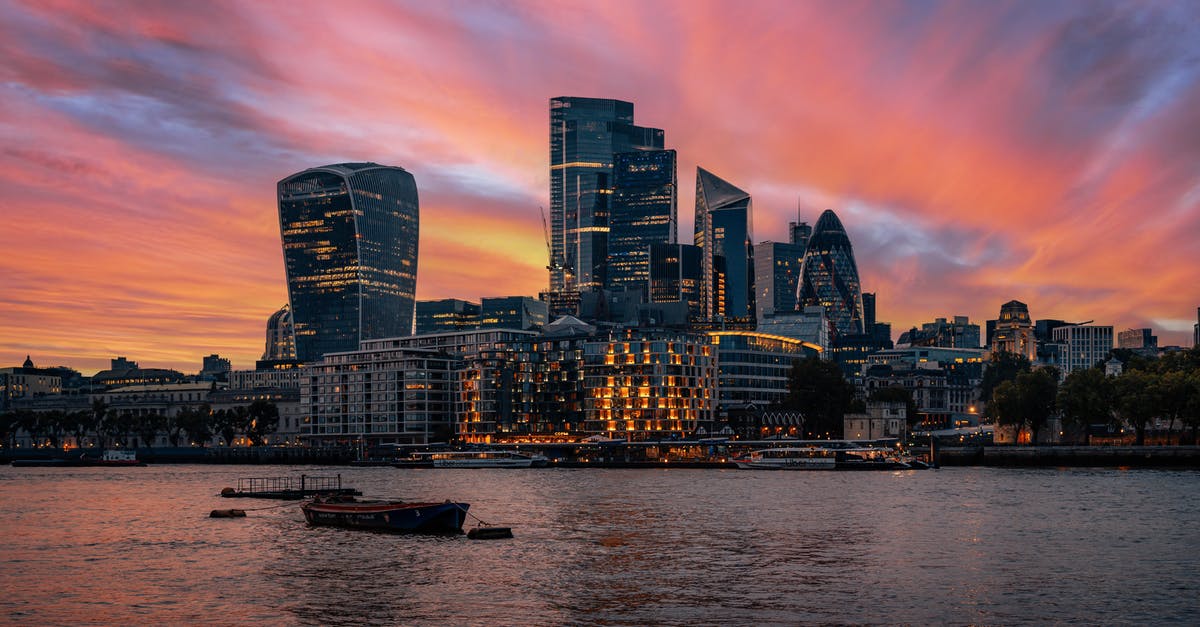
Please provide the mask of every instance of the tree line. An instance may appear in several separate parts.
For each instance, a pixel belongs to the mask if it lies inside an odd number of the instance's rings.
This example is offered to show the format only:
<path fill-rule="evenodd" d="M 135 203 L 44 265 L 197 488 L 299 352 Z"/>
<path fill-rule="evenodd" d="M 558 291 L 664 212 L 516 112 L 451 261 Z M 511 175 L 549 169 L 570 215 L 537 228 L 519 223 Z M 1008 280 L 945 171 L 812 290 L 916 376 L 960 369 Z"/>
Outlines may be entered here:
<path fill-rule="evenodd" d="M 191 442 L 205 447 L 217 435 L 225 445 L 230 445 L 238 434 L 244 434 L 256 446 L 264 444 L 267 437 L 277 429 L 279 420 L 278 407 L 272 402 L 259 399 L 248 405 L 213 411 L 207 404 L 196 407 L 187 407 L 172 416 L 156 413 L 136 414 L 127 410 L 123 411 L 110 407 L 101 400 L 94 400 L 90 410 L 68 411 L 54 410 L 48 411 L 17 410 L 0 413 L 0 441 L 14 448 L 19 434 L 24 433 L 35 443 L 46 443 L 52 448 L 61 448 L 68 438 L 72 438 L 76 445 L 91 437 L 103 449 L 115 442 L 126 443 L 135 436 L 147 447 L 152 447 L 161 434 L 173 448 Z"/>

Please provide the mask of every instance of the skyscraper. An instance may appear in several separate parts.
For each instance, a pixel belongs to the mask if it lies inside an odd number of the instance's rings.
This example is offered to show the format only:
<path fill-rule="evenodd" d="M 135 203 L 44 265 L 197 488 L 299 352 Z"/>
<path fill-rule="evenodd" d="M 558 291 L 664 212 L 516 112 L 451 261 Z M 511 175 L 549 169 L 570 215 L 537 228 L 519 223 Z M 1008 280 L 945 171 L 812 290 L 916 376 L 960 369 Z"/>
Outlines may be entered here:
<path fill-rule="evenodd" d="M 802 250 L 806 249 L 809 240 L 812 234 L 812 228 L 807 222 L 798 220 L 797 222 L 789 222 L 788 228 L 789 236 L 789 243 L 800 246 Z"/>
<path fill-rule="evenodd" d="M 357 350 L 360 340 L 408 335 L 412 332 L 418 257 L 418 196 L 413 176 L 402 168 L 369 163 L 344 163 L 308 169 L 278 182 L 280 223 L 297 355 L 298 360 L 313 361 L 330 352 Z"/>
<path fill-rule="evenodd" d="M 649 303 L 667 303 L 681 301 L 687 302 L 689 317 L 701 317 L 700 295 L 702 282 L 700 271 L 700 249 L 693 245 L 656 243 L 650 246 L 649 257 Z"/>
<path fill-rule="evenodd" d="M 850 240 L 841 222 L 832 210 L 826 210 L 820 216 L 814 228 L 805 256 L 798 299 L 801 307 L 819 305 L 825 307 L 834 332 L 838 335 L 864 334 L 864 316 L 860 282 Z"/>
<path fill-rule="evenodd" d="M 754 246 L 755 285 L 757 292 L 755 300 L 758 318 L 761 318 L 779 313 L 787 313 L 797 311 L 796 295 L 805 251 L 804 247 L 794 244 L 771 242 L 761 242 Z"/>
<path fill-rule="evenodd" d="M 605 286 L 605 267 L 608 251 L 610 197 L 614 155 L 622 152 L 663 149 L 665 136 L 661 129 L 638 127 L 633 124 L 633 103 L 616 100 L 574 97 L 558 97 L 550 100 L 550 207 L 551 232 L 550 291 L 595 290 Z"/>
<path fill-rule="evenodd" d="M 296 358 L 294 334 L 291 311 L 289 305 L 285 304 L 282 308 L 270 316 L 267 323 L 265 349 L 261 360 L 292 360 Z"/>
<path fill-rule="evenodd" d="M 752 207 L 750 194 L 698 166 L 697 171 L 695 216 L 695 245 L 701 249 L 701 302 L 702 314 L 706 319 L 755 317 L 754 269 L 752 259 Z"/>
<path fill-rule="evenodd" d="M 607 268 L 607 287 L 614 290 L 639 290 L 648 296 L 649 266 L 649 248 L 653 243 L 672 244 L 677 242 L 677 197 L 676 154 L 674 150 L 656 150 L 619 153 L 614 157 L 614 171 Z"/>

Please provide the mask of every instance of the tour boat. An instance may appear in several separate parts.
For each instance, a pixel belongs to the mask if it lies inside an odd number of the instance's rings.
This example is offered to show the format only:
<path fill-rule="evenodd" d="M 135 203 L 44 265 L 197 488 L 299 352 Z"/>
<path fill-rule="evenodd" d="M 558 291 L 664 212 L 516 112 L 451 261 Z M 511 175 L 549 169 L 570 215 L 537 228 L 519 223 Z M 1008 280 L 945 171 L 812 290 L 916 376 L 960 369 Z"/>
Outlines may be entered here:
<path fill-rule="evenodd" d="M 838 451 L 836 468 L 840 470 L 882 470 L 913 469 L 912 465 L 901 458 L 896 451 L 885 447 L 861 447 Z"/>
<path fill-rule="evenodd" d="M 529 455 L 513 451 L 497 450 L 467 450 L 465 451 L 450 451 L 416 452 L 409 457 L 398 460 L 394 465 L 398 467 L 470 468 L 527 468 L 546 464 L 548 459 L 540 455 Z"/>
<path fill-rule="evenodd" d="M 409 533 L 460 533 L 470 504 L 447 501 L 441 503 L 421 502 L 408 502 L 397 500 L 357 500 L 350 497 L 318 498 L 301 505 L 307 523 L 316 526 L 328 526 Z"/>
<path fill-rule="evenodd" d="M 146 464 L 137 459 L 136 452 L 132 451 L 106 449 L 97 461 L 93 462 L 93 465 L 106 466 L 146 466 Z"/>
<path fill-rule="evenodd" d="M 752 451 L 744 456 L 731 459 L 741 469 L 800 470 L 834 470 L 837 466 L 837 451 L 820 447 L 779 447 Z"/>
<path fill-rule="evenodd" d="M 137 459 L 135 451 L 104 450 L 100 458 L 87 457 L 85 453 L 80 453 L 78 457 L 65 458 L 31 459 L 13 460 L 12 465 L 17 467 L 143 467 L 147 464 Z"/>

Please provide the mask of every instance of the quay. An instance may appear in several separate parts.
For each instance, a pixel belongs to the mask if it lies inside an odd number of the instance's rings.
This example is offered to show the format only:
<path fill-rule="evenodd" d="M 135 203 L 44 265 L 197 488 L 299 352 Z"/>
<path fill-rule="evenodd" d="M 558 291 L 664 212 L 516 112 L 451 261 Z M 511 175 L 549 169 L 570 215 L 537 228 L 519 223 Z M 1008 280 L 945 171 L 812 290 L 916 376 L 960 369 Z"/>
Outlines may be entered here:
<path fill-rule="evenodd" d="M 1200 446 L 1035 446 L 1013 445 L 1005 446 L 936 447 L 936 462 L 943 466 L 1043 467 L 1189 468 L 1200 468 Z"/>

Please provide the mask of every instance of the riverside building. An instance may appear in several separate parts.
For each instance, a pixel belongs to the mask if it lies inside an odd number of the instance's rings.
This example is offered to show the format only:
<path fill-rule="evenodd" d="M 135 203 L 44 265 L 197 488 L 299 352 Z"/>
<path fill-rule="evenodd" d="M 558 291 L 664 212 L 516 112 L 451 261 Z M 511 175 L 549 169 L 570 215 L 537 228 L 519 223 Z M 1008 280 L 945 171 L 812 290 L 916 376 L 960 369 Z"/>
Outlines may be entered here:
<path fill-rule="evenodd" d="M 1060 358 L 1061 373 L 1064 377 L 1072 372 L 1093 367 L 1108 359 L 1113 347 L 1113 326 L 1085 325 L 1080 324 L 1060 327 L 1053 330 L 1055 341 L 1064 345 L 1063 352 Z"/>

